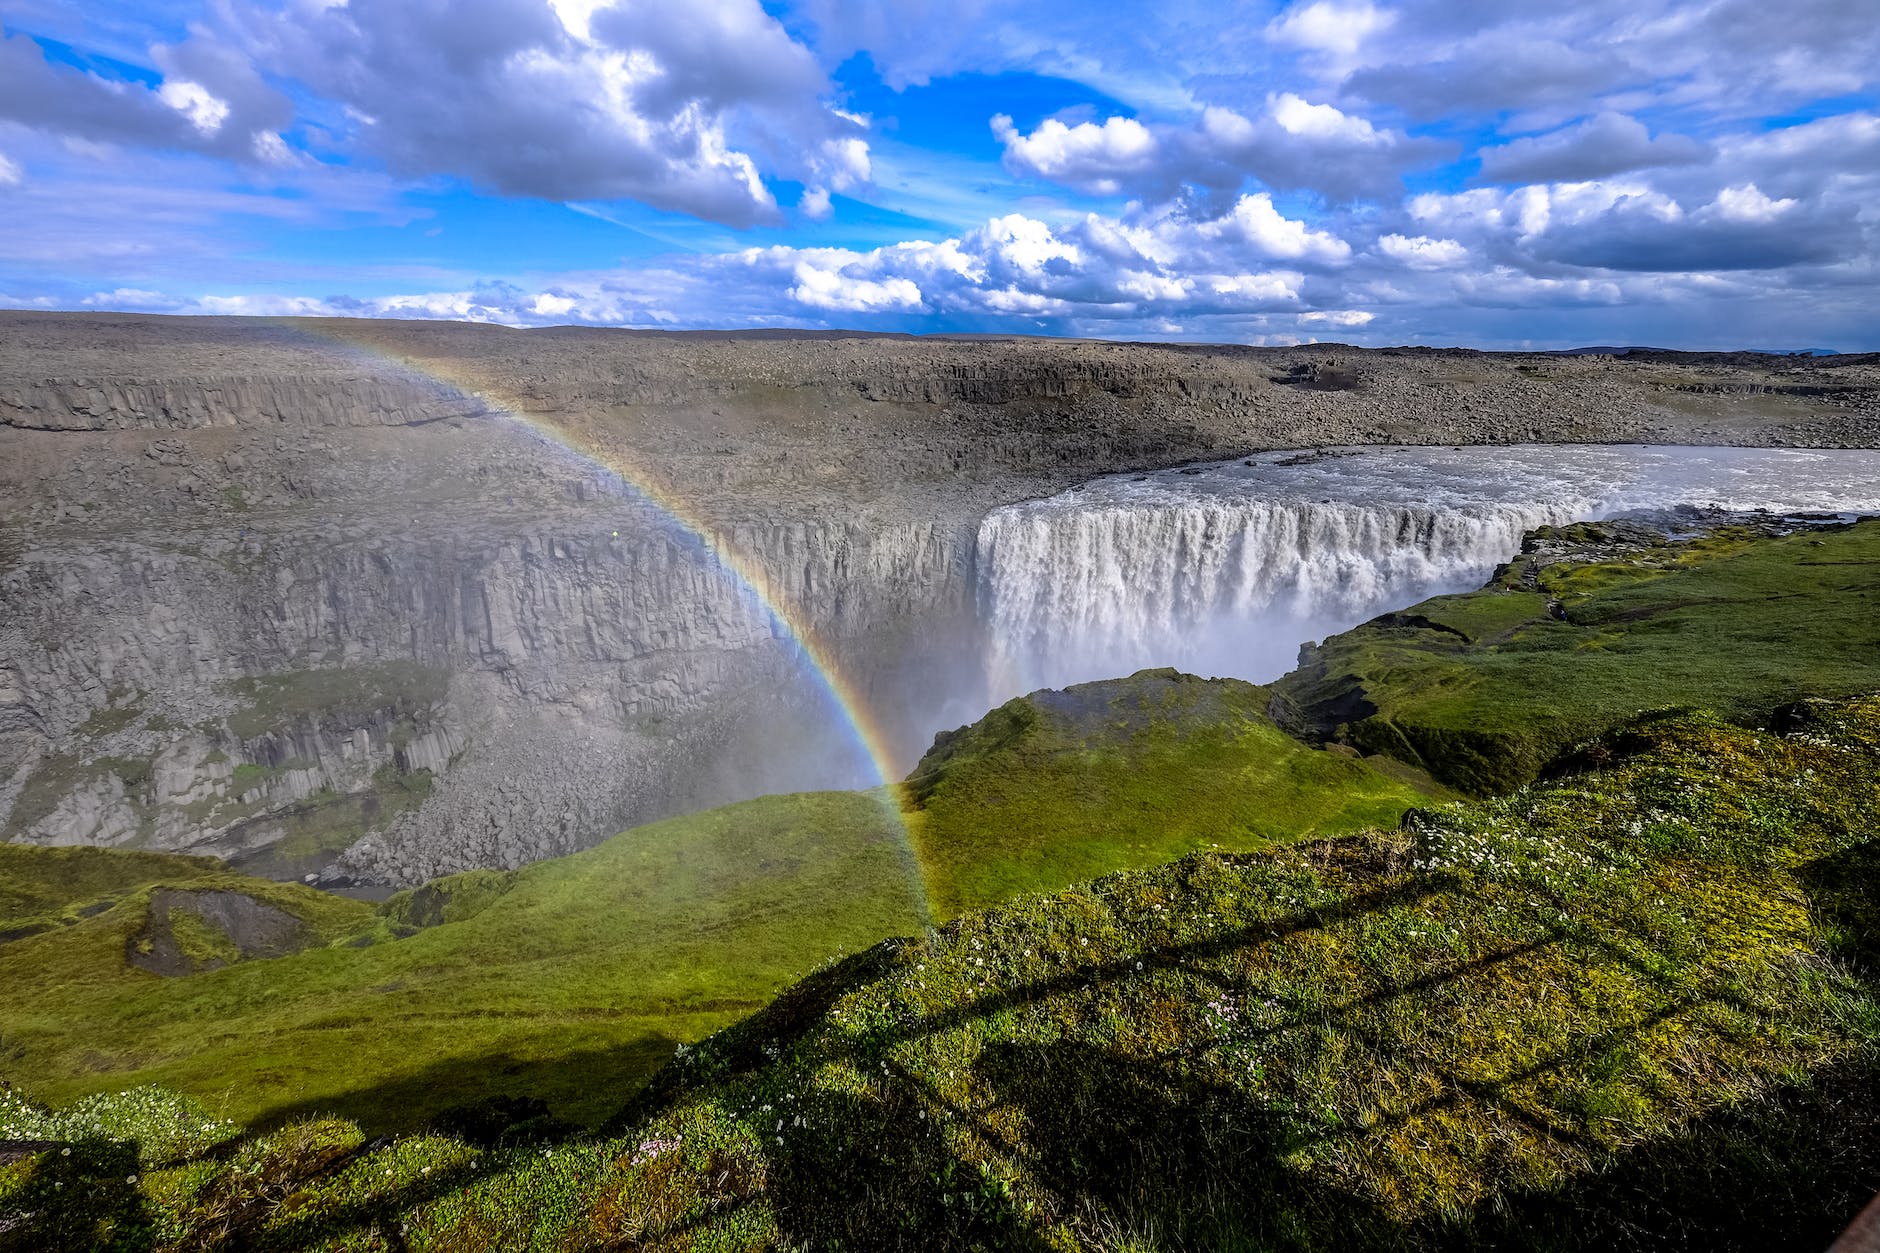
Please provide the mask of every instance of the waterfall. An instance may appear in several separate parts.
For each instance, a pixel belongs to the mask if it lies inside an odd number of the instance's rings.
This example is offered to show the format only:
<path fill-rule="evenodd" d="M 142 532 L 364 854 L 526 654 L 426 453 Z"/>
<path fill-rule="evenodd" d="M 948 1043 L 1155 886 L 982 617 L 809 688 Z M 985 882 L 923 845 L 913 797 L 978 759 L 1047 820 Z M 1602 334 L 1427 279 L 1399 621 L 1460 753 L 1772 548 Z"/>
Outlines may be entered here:
<path fill-rule="evenodd" d="M 977 551 L 982 607 L 992 646 L 988 680 L 996 698 L 1164 665 L 1200 673 L 1271 680 L 1291 666 L 1301 643 L 1436 594 L 1479 586 L 1534 527 L 1571 521 L 1578 511 L 1567 503 L 1508 504 L 1460 509 L 1358 504 L 1208 500 L 1070 510 L 1015 507 L 990 514 L 979 531 Z"/>
<path fill-rule="evenodd" d="M 1697 504 L 1735 510 L 1880 509 L 1880 460 L 1872 452 L 1828 454 L 1749 450 L 1531 447 L 1500 449 L 1390 449 L 1273 455 L 1267 459 L 1105 479 L 1061 495 L 997 509 L 983 520 L 976 543 L 979 610 L 987 641 L 987 685 L 995 702 L 1038 688 L 1117 676 L 1153 665 L 1268 682 L 1294 665 L 1299 646 L 1428 597 L 1479 587 L 1536 526 Z"/>

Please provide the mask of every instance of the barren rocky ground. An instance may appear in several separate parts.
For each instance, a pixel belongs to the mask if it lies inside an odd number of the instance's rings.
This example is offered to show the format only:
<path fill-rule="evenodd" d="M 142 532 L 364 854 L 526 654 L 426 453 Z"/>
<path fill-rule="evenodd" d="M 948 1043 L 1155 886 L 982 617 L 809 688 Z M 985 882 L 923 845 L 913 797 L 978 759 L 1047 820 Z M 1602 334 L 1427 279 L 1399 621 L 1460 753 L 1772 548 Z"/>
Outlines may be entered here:
<path fill-rule="evenodd" d="M 780 787 L 851 781 L 853 750 L 824 727 L 826 704 L 773 624 L 640 489 L 682 514 L 822 646 L 885 726 L 898 767 L 912 764 L 933 727 L 977 717 L 971 537 L 986 510 L 1109 472 L 1288 447 L 1373 443 L 1622 442 L 1840 447 L 1880 445 L 1880 357 L 1777 358 L 1744 354 L 1515 355 L 1457 351 L 1159 346 L 1065 341 L 649 334 L 569 328 L 527 331 L 471 325 L 0 313 L 0 823 L 4 838 L 213 851 L 264 873 L 408 882 L 473 866 L 509 866 L 585 846 L 635 821 Z"/>

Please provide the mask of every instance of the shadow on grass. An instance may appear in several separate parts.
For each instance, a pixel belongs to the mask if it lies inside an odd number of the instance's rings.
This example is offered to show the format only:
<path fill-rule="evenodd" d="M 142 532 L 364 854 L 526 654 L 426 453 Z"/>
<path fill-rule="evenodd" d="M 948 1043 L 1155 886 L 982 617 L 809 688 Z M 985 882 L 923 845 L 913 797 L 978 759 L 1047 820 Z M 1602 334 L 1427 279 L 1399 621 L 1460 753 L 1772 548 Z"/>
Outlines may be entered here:
<path fill-rule="evenodd" d="M 1635 1249 L 1767 1253 L 1780 1250 L 1820 1253 L 1880 1189 L 1880 1059 L 1870 1056 L 1819 1072 L 1806 1084 L 1785 1087 L 1750 1103 L 1692 1122 L 1675 1135 L 1631 1150 L 1551 1191 L 1506 1194 L 1429 1241 L 1437 1247 L 1480 1249 L 1522 1248 L 1553 1253 L 1602 1253 Z"/>
<path fill-rule="evenodd" d="M 819 1060 L 852 1060 L 868 1078 L 861 1091 L 803 1093 L 803 1126 L 763 1127 L 762 1156 L 727 1156 L 693 1178 L 672 1177 L 670 1203 L 623 1214 L 605 1248 L 685 1248 L 716 1240 L 753 1205 L 766 1207 L 787 1244 L 808 1248 L 1039 1251 L 1060 1247 L 1256 1250 L 1340 1249 L 1614 1251 L 1634 1249 L 1820 1250 L 1880 1186 L 1880 1057 L 1872 1049 L 1731 1109 L 1715 1111 L 1628 1150 L 1606 1153 L 1525 1089 L 1539 1075 L 1575 1071 L 1696 1004 L 1731 999 L 1727 985 L 1676 985 L 1624 944 L 1564 923 L 1403 983 L 1286 1012 L 1237 1038 L 1301 1031 L 1335 1034 L 1362 1053 L 1392 1048 L 1377 1016 L 1399 1002 L 1420 1007 L 1448 985 L 1506 976 L 1510 966 L 1562 943 L 1622 964 L 1658 990 L 1634 1016 L 1561 1037 L 1531 1062 L 1491 1081 L 1411 1058 L 1437 1081 L 1426 1096 L 1372 1122 L 1324 1120 L 1229 1081 L 1183 1032 L 1125 1049 L 1072 1025 L 1058 1042 L 1014 1041 L 996 1019 L 1058 997 L 1179 974 L 1196 997 L 1247 994 L 1230 959 L 1251 949 L 1456 890 L 1454 881 L 1433 875 L 1397 879 L 1390 865 L 1342 864 L 1352 895 L 1327 907 L 1164 946 L 1130 958 L 1073 965 L 868 1034 L 842 1053 L 815 1042 Z M 330 1101 L 276 1110 L 274 1121 L 340 1112 L 369 1127 L 411 1126 L 410 1111 L 510 1099 L 458 1130 L 484 1145 L 561 1140 L 580 1133 L 541 1112 L 615 1099 L 666 1059 L 673 1042 L 653 1037 L 541 1061 L 500 1053 L 440 1065 Z M 1342 1144 L 1404 1132 L 1419 1117 L 1471 1120 L 1482 1112 L 1560 1147 L 1559 1161 L 1593 1164 L 1549 1189 L 1526 1189 L 1487 1178 L 1488 1199 L 1470 1209 L 1406 1222 L 1311 1164 Z M 188 1247 L 246 1248 L 265 1227 L 268 1247 L 319 1248 L 372 1236 L 396 1250 L 411 1212 L 505 1168 L 498 1153 L 385 1190 L 339 1188 L 316 1210 L 278 1212 L 280 1197 L 340 1176 L 371 1148 L 303 1157 L 261 1194 L 224 1199 L 219 1224 Z M 39 1208 L 32 1226 L 0 1232 L 0 1248 L 149 1248 L 151 1223 L 134 1186 L 135 1151 L 120 1159 L 45 1164 L 27 1189 Z M 836 1001 L 899 966 L 892 942 L 816 972 L 713 1046 L 718 1076 L 758 1073 L 825 1023 Z M 1880 932 L 1880 841 L 1822 858 L 1799 873 L 1833 950 L 1872 980 Z M 902 1068 L 898 1046 L 965 1028 L 982 1038 L 960 1085 Z M 699 1094 L 675 1066 L 631 1102 L 606 1128 L 620 1134 Z M 49 1186 L 80 1165 L 94 1186 L 82 1204 L 61 1200 Z M 1070 1000 L 1051 1013 L 1089 1016 L 1096 1008 Z M 597 1217 L 621 1198 L 588 1196 Z"/>
<path fill-rule="evenodd" d="M 1608 1152 L 1529 1089 L 1537 1078 L 1578 1072 L 1708 1001 L 1746 1008 L 1722 977 L 1692 987 L 1624 943 L 1568 922 L 1418 979 L 1292 1014 L 1253 1033 L 1332 1032 L 1362 1052 L 1392 1047 L 1375 1027 L 1392 1000 L 1424 997 L 1561 944 L 1601 955 L 1655 989 L 1635 1014 L 1557 1039 L 1535 1059 L 1491 1081 L 1444 1068 L 1433 1058 L 1406 1059 L 1438 1080 L 1429 1096 L 1365 1126 L 1277 1110 L 1201 1063 L 1192 1039 L 1173 1039 L 1160 1051 L 1104 1047 L 1079 1031 L 1051 1044 L 1004 1041 L 993 1019 L 1066 993 L 1174 972 L 1223 993 L 1245 992 L 1218 958 L 1454 889 L 1435 876 L 1373 883 L 1360 866 L 1345 903 L 1164 948 L 1143 958 L 1071 968 L 984 994 L 861 1039 L 844 1054 L 870 1078 L 871 1095 L 820 1096 L 802 1111 L 829 1135 L 764 1134 L 769 1205 L 791 1246 L 861 1249 L 1038 1249 L 1064 1245 L 1158 1249 L 1304 1249 L 1771 1250 L 1821 1250 L 1880 1187 L 1880 1053 L 1868 1049 L 1805 1079 L 1690 1120 L 1633 1148 Z M 1404 1222 L 1371 1197 L 1337 1185 L 1309 1163 L 1335 1144 L 1388 1135 L 1419 1118 L 1473 1119 L 1485 1113 L 1557 1148 L 1556 1161 L 1591 1163 L 1552 1188 L 1522 1189 L 1490 1153 L 1487 1199 L 1465 1210 Z M 885 945 L 818 973 L 723 1041 L 731 1072 L 756 1072 L 815 1026 L 843 994 L 889 973 L 895 956 Z M 1805 868 L 1802 874 L 1837 955 L 1869 970 L 1880 942 L 1880 844 L 1861 846 Z M 893 1060 L 897 1046 L 958 1029 L 978 1030 L 984 1042 L 965 1070 L 965 1102 Z M 630 1122 L 686 1095 L 649 1089 Z M 689 1230 L 652 1233 L 684 1248 Z M 1021 1198 L 1048 1196 L 1048 1216 Z"/>
<path fill-rule="evenodd" d="M 504 1049 L 469 1057 L 456 1057 L 374 1084 L 331 1096 L 273 1106 L 255 1125 L 262 1130 L 313 1117 L 338 1116 L 356 1123 L 369 1135 L 394 1134 L 420 1130 L 450 1111 L 503 1099 L 531 1099 L 545 1102 L 551 1115 L 569 1124 L 591 1125 L 619 1107 L 623 1097 L 640 1089 L 672 1056 L 678 1041 L 659 1033 L 647 1033 L 612 1047 L 542 1056 L 520 1056 Z"/>
<path fill-rule="evenodd" d="M 150 1247 L 155 1227 L 135 1182 L 139 1174 L 138 1147 L 134 1142 L 81 1141 L 70 1145 L 67 1152 L 47 1151 L 28 1163 L 10 1168 L 23 1173 L 0 1206 L 0 1253 L 40 1253 L 47 1250 L 95 1250 L 128 1253 Z"/>

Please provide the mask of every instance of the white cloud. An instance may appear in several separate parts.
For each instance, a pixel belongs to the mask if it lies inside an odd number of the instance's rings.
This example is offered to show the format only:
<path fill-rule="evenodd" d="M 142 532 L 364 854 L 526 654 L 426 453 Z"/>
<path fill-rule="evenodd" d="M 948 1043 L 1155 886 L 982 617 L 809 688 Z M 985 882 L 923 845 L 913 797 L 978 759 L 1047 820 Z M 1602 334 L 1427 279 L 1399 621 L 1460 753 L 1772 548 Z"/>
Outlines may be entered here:
<path fill-rule="evenodd" d="M 144 50 L 160 77 L 155 87 L 54 63 L 27 35 L 0 35 L 0 118 L 60 139 L 69 149 L 112 160 L 121 146 L 197 151 L 282 168 L 309 160 L 281 137 L 297 121 L 292 103 L 263 77 L 263 69 L 310 92 L 324 144 L 366 146 L 404 175 L 452 174 L 506 194 L 634 199 L 740 225 L 777 217 L 765 171 L 840 191 L 864 187 L 871 173 L 865 121 L 823 103 L 830 84 L 813 57 L 753 0 L 703 0 L 680 14 L 647 0 L 563 4 L 560 15 L 530 0 L 496 6 L 472 24 L 446 9 L 380 0 L 354 0 L 347 4 L 296 4 L 277 10 L 236 6 L 219 10 L 222 24 L 193 27 L 188 39 Z"/>
<path fill-rule="evenodd" d="M 1334 0 L 1314 0 L 1310 3 L 1292 5 L 1267 26 L 1268 37 L 1277 42 L 1348 57 L 1358 52 L 1368 40 L 1392 26 L 1397 18 L 1395 13 L 1362 0 L 1350 4 Z"/>
<path fill-rule="evenodd" d="M 1468 259 L 1468 250 L 1459 242 L 1449 239 L 1435 239 L 1422 235 L 1411 237 L 1393 233 L 1381 236 L 1378 242 L 1379 251 L 1393 260 L 1414 269 L 1425 270 L 1443 269 L 1455 267 Z"/>
<path fill-rule="evenodd" d="M 922 296 L 919 287 L 906 277 L 893 277 L 880 280 L 846 274 L 841 266 L 821 263 L 816 258 L 797 261 L 794 270 L 796 282 L 788 291 L 790 299 L 815 308 L 840 311 L 875 312 L 887 310 L 909 310 L 922 307 Z"/>
<path fill-rule="evenodd" d="M 537 295 L 530 306 L 530 312 L 538 317 L 551 319 L 564 317 L 578 309 L 581 303 L 578 298 L 567 295 L 544 292 Z"/>
<path fill-rule="evenodd" d="M 1158 143 L 1150 131 L 1137 120 L 1113 115 L 1101 124 L 1086 122 L 1071 127 L 1056 119 L 1048 119 L 1029 135 L 1018 133 L 1010 117 L 1000 114 L 991 119 L 992 130 L 1005 148 L 1005 165 L 1016 174 L 1043 177 L 1102 195 L 1115 195 L 1127 182 L 1152 170 L 1158 158 Z"/>
<path fill-rule="evenodd" d="M 241 161 L 254 159 L 253 138 L 262 131 L 278 132 L 292 121 L 293 109 L 286 97 L 263 81 L 246 59 L 197 34 L 176 45 L 157 45 L 147 50 L 162 79 L 154 89 L 140 82 L 109 78 L 49 60 L 35 40 L 23 34 L 7 36 L 0 30 L 0 122 L 11 122 L 31 131 L 55 136 L 69 145 L 102 153 L 117 145 L 206 152 Z"/>
<path fill-rule="evenodd" d="M 171 311 L 178 308 L 184 303 L 159 291 L 125 287 L 121 287 L 111 291 L 94 293 L 82 299 L 79 303 L 88 307 L 117 310 Z"/>
<path fill-rule="evenodd" d="M 1795 198 L 1771 198 L 1754 183 L 1735 184 L 1712 191 L 1698 187 L 1677 196 L 1639 181 L 1595 181 L 1531 186 L 1508 191 L 1484 188 L 1458 193 L 1415 196 L 1406 206 L 1411 217 L 1503 262 L 1540 274 L 1568 266 L 1649 273 L 1701 274 L 1850 262 L 1864 254 L 1859 202 L 1824 198 L 1806 206 Z"/>
<path fill-rule="evenodd" d="M 194 128 L 206 136 L 211 136 L 220 130 L 230 115 L 230 107 L 226 102 L 216 97 L 200 84 L 184 79 L 173 79 L 162 83 L 158 91 L 159 99 L 185 117 Z"/>
<path fill-rule="evenodd" d="M 1798 202 L 1790 198 L 1775 200 L 1767 196 L 1754 183 L 1724 188 L 1718 194 L 1711 207 L 1719 218 L 1737 222 L 1766 223 L 1782 218 L 1797 207 Z"/>
<path fill-rule="evenodd" d="M 1404 170 L 1450 151 L 1448 144 L 1411 137 L 1325 103 L 1313 103 L 1294 92 L 1269 95 L 1264 108 L 1254 117 L 1220 106 L 1207 106 L 1192 124 L 1151 126 L 1121 116 L 1071 126 L 1052 118 L 1025 135 L 1004 114 L 992 118 L 993 131 L 1005 147 L 1005 166 L 1021 176 L 1040 177 L 1101 196 L 1130 191 L 1154 199 L 1169 199 L 1183 184 L 1236 193 L 1250 176 L 1278 189 L 1308 188 L 1339 200 L 1391 193 Z"/>
<path fill-rule="evenodd" d="M 1348 114 L 1329 104 L 1312 104 L 1296 94 L 1287 91 L 1274 97 L 1269 107 L 1272 118 L 1287 133 L 1308 139 L 1341 146 L 1372 148 L 1386 145 L 1390 141 L 1365 119 Z"/>
<path fill-rule="evenodd" d="M 3 154 L 0 154 L 0 187 L 16 186 L 22 183 L 24 179 L 24 174 L 20 165 Z"/>
<path fill-rule="evenodd" d="M 1303 324 L 1321 324 L 1347 328 L 1366 326 L 1375 320 L 1376 314 L 1370 311 L 1358 310 L 1323 310 L 1309 312 L 1299 315 L 1298 321 Z"/>
<path fill-rule="evenodd" d="M 1274 207 L 1270 194 L 1258 193 L 1241 197 L 1227 216 L 1198 226 L 1195 233 L 1208 240 L 1234 241 L 1251 246 L 1257 254 L 1274 259 L 1293 260 L 1307 259 L 1324 264 L 1337 264 L 1350 257 L 1351 247 L 1332 233 L 1310 228 L 1302 221 L 1285 217 Z"/>
<path fill-rule="evenodd" d="M 1283 305 L 1298 302 L 1304 276 L 1296 272 L 1271 271 L 1258 274 L 1217 275 L 1208 280 L 1207 287 L 1217 296 L 1257 306 Z"/>
<path fill-rule="evenodd" d="M 999 262 L 1008 267 L 1029 274 L 1041 274 L 1052 262 L 1062 262 L 1067 268 L 1082 265 L 1082 252 L 1075 244 L 1059 240 L 1046 223 L 1016 213 L 993 219 L 977 236 L 977 242 Z"/>
<path fill-rule="evenodd" d="M 807 187 L 803 192 L 798 203 L 799 212 L 811 220 L 824 220 L 831 216 L 832 210 L 831 193 L 824 187 Z"/>

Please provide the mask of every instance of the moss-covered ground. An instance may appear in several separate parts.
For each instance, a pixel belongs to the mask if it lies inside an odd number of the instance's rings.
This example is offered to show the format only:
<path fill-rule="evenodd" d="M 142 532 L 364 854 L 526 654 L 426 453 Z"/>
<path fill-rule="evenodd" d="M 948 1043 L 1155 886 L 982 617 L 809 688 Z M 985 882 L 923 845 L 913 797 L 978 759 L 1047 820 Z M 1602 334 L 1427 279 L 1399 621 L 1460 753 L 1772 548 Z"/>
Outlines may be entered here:
<path fill-rule="evenodd" d="M 1153 671 L 1142 676 L 1016 700 L 935 750 L 904 792 L 913 840 L 879 795 L 833 794 L 771 797 L 632 830 L 591 851 L 509 872 L 469 871 L 396 896 L 379 910 L 299 887 L 234 875 L 209 860 L 153 857 L 123 862 L 115 894 L 70 880 L 54 908 L 72 925 L 0 948 L 0 1075 L 49 1100 L 152 1081 L 172 1086 L 244 1121 L 282 1119 L 309 1111 L 343 1112 L 375 1131 L 412 1128 L 448 1106 L 508 1093 L 545 1099 L 559 1118 L 596 1122 L 685 1043 L 755 1010 L 814 964 L 978 905 L 1060 888 L 1118 869 L 1156 865 L 1199 848 L 1248 849 L 1281 839 L 1392 824 L 1425 794 L 1346 755 L 1310 748 L 1280 733 L 1261 711 L 1262 689 Z M 299 915 L 320 907 L 322 946 L 288 958 L 165 979 L 126 965 L 125 950 L 143 937 L 151 894 L 160 887 L 239 890 Z M 224 944 L 185 914 L 169 927 L 197 965 L 229 960 Z M 80 855 L 10 846 L 14 863 Z M 82 849 L 96 863 L 127 855 Z"/>
<path fill-rule="evenodd" d="M 165 1093 L 131 1093 L 118 1123 L 0 1170 L 0 1203 L 35 1216 L 21 1230 L 104 1248 L 1106 1248 L 1110 1249 L 1589 1248 L 1820 1249 L 1880 1181 L 1876 895 L 1880 885 L 1880 699 L 1803 708 L 1779 735 L 1696 714 L 1651 718 L 1602 743 L 1598 768 L 1486 800 L 1421 810 L 1401 829 L 1233 855 L 1205 854 L 980 913 L 823 967 L 760 1013 L 684 1052 L 602 1132 L 568 1133 L 528 1115 L 372 1143 L 349 1122 L 302 1122 L 259 1137 L 221 1137 Z M 70 1137 L 78 1118 L 14 1104 L 0 1135 Z M 574 1069 L 604 1087 L 608 1067 L 574 1060 Z"/>
<path fill-rule="evenodd" d="M 99 899 L 67 908 L 78 922 L 0 946 L 0 1075 L 36 1096 L 57 1101 L 113 1087 L 158 1082 L 201 1098 L 218 1113 L 248 1122 L 286 1119 L 312 1111 L 346 1113 L 373 1131 L 412 1127 L 447 1106 L 516 1091 L 547 1100 L 562 1118 L 597 1121 L 668 1058 L 676 1041 L 698 1038 L 757 1008 L 818 961 L 918 927 L 927 921 L 909 873 L 903 834 L 874 795 L 830 793 L 775 797 L 637 829 L 588 852 L 506 873 L 473 872 L 389 902 L 387 911 L 311 889 L 231 874 L 203 858 L 139 861 L 102 886 L 65 876 L 70 892 Z M 125 964 L 158 887 L 237 890 L 308 920 L 321 943 L 296 955 L 168 979 Z M 6 864 L 71 859 L 65 851 L 6 847 Z"/>
<path fill-rule="evenodd" d="M 1283 733 L 1267 715 L 1268 691 L 1237 680 L 1205 680 L 1166 670 L 1016 698 L 970 727 L 942 736 L 910 777 L 906 790 L 910 821 L 936 909 L 943 917 L 1032 893 L 1049 892 L 1117 870 L 1157 865 L 1198 850 L 1246 851 L 1282 842 L 1391 824 L 1439 789 L 1401 769 L 1389 774 L 1357 756 L 1316 750 Z"/>
<path fill-rule="evenodd" d="M 1766 540 L 1741 530 L 1610 559 L 1547 564 L 1519 560 L 1506 571 L 1502 588 L 1433 600 L 1325 641 L 1306 664 L 1274 685 L 1296 726 L 1307 726 L 1368 753 L 1397 757 L 1462 790 L 1490 795 L 1535 778 L 1562 750 L 1652 709 L 1699 706 L 1751 724 L 1804 696 L 1839 696 L 1880 690 L 1880 520 Z"/>

